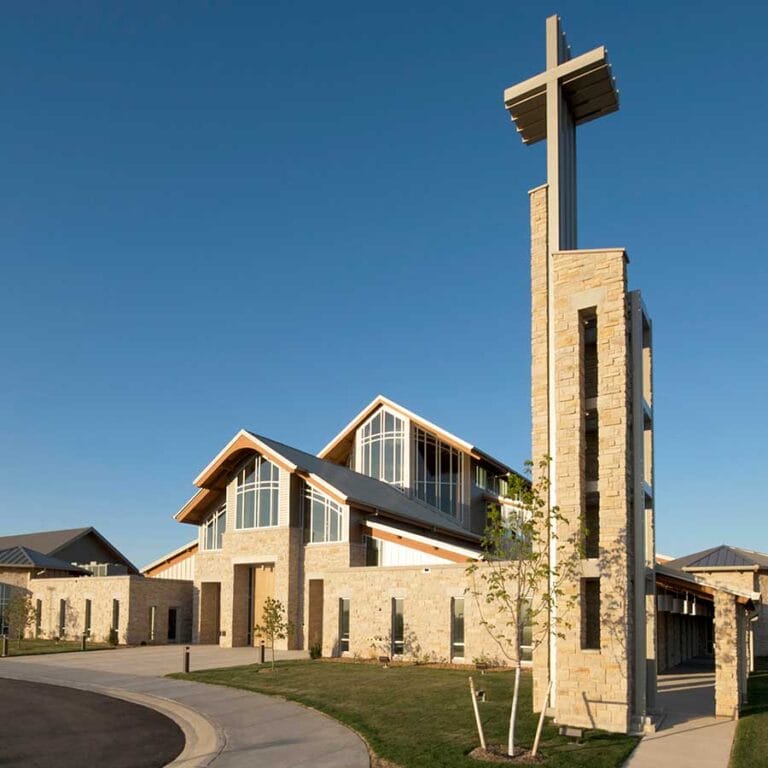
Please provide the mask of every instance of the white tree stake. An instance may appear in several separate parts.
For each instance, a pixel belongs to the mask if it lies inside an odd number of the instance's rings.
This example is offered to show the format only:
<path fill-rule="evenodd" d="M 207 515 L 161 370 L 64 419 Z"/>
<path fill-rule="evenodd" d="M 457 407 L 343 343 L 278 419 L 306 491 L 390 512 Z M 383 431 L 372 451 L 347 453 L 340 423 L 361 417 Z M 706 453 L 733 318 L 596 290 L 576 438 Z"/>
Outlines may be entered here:
<path fill-rule="evenodd" d="M 532 751 L 532 756 L 537 756 L 538 747 L 548 702 L 552 686 L 552 680 L 550 680 L 547 689 L 541 710 Z"/>
<path fill-rule="evenodd" d="M 510 715 L 510 722 L 508 740 L 508 756 L 514 756 L 514 733 L 516 713 L 518 700 L 520 673 L 520 664 L 518 663 L 515 670 L 515 678 L 513 700 Z"/>
<path fill-rule="evenodd" d="M 470 675 L 469 682 L 473 706 L 475 716 L 480 740 L 482 749 L 486 751 L 486 744 L 478 707 L 473 679 Z"/>

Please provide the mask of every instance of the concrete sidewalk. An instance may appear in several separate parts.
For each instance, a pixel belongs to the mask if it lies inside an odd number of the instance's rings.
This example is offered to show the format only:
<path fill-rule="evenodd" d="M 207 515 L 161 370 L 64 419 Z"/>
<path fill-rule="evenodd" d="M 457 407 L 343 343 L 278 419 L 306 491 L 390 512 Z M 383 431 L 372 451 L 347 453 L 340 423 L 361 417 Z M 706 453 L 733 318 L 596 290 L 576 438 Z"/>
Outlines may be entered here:
<path fill-rule="evenodd" d="M 624 768 L 727 768 L 736 727 L 736 721 L 714 717 L 714 673 L 708 672 L 664 674 L 658 678 L 657 707 L 667 714 L 656 733 L 644 737 L 627 762 Z"/>
<path fill-rule="evenodd" d="M 293 703 L 251 692 L 158 676 L 181 669 L 181 647 L 164 647 L 125 649 L 0 659 L 0 677 L 66 686 L 108 694 L 149 706 L 172 718 L 180 725 L 187 739 L 185 750 L 172 765 L 177 767 L 251 768 L 255 765 L 279 768 L 369 768 L 370 762 L 366 745 L 355 733 L 331 718 Z M 192 646 L 192 670 L 252 663 L 255 650 Z"/>

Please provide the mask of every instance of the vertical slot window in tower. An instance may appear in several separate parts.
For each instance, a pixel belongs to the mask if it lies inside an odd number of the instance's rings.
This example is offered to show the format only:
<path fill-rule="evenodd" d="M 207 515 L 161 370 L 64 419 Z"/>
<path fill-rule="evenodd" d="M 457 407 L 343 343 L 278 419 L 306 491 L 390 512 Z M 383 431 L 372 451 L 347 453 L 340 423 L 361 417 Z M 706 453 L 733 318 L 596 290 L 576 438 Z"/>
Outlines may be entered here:
<path fill-rule="evenodd" d="M 581 377 L 581 399 L 583 411 L 582 425 L 584 464 L 582 512 L 582 527 L 584 531 L 584 558 L 597 558 L 599 554 L 600 516 L 600 501 L 598 492 L 599 468 L 598 393 L 598 333 L 596 309 L 590 308 L 579 313 L 581 333 Z"/>
<path fill-rule="evenodd" d="M 587 650 L 600 650 L 600 634 L 601 630 L 600 619 L 600 582 L 598 578 L 583 578 L 581 582 L 581 648 Z"/>
<path fill-rule="evenodd" d="M 392 656 L 402 656 L 404 653 L 404 602 L 402 598 L 392 598 L 392 619 L 391 623 L 392 651 Z"/>

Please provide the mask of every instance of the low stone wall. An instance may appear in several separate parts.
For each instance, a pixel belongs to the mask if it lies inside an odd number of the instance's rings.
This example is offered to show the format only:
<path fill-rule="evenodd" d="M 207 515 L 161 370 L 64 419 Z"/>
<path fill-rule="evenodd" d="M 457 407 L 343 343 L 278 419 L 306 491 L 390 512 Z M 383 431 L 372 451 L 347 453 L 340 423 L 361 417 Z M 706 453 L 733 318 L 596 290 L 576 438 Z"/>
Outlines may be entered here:
<path fill-rule="evenodd" d="M 91 639 L 97 642 L 105 642 L 109 640 L 113 620 L 114 600 L 118 606 L 117 638 L 119 643 L 137 645 L 142 643 L 163 644 L 168 642 L 169 609 L 176 609 L 177 625 L 175 642 L 188 642 L 191 638 L 192 608 L 192 582 L 130 576 L 50 578 L 39 578 L 28 581 L 33 602 L 41 600 L 40 636 L 79 639 L 85 630 L 86 614 L 86 599 L 91 601 Z M 154 606 L 154 631 L 150 630 L 150 606 Z M 64 601 L 64 631 L 61 633 L 61 601 Z M 34 627 L 28 634 L 34 635 Z"/>

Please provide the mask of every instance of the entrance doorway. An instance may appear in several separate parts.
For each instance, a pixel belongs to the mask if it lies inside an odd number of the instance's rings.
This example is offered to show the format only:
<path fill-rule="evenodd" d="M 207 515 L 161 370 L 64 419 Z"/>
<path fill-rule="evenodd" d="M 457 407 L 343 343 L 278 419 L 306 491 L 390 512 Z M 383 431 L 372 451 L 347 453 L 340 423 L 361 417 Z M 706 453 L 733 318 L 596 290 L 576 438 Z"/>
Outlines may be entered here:
<path fill-rule="evenodd" d="M 263 614 L 264 606 L 268 597 L 274 597 L 274 563 L 253 565 L 250 569 L 249 580 L 249 622 L 247 634 L 248 638 L 248 645 L 258 646 L 264 638 L 254 630 L 255 625 L 263 623 Z"/>
<path fill-rule="evenodd" d="M 217 582 L 202 582 L 200 588 L 200 614 L 199 643 L 204 644 L 218 644 L 220 636 L 220 602 L 221 584 Z"/>
<path fill-rule="evenodd" d="M 177 608 L 169 608 L 168 613 L 168 622 L 167 639 L 169 643 L 175 643 L 177 639 Z"/>

